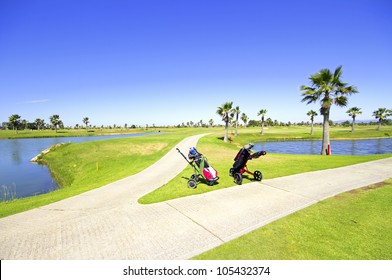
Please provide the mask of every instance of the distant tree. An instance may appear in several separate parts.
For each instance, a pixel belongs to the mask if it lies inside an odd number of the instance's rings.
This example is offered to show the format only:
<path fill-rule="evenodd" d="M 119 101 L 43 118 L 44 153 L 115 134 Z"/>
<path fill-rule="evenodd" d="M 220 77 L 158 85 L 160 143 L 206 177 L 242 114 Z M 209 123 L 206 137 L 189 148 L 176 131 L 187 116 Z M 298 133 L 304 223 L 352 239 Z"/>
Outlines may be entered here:
<path fill-rule="evenodd" d="M 323 117 L 323 133 L 321 154 L 326 156 L 329 144 L 330 146 L 329 127 L 330 109 L 333 103 L 334 104 L 341 107 L 347 106 L 348 101 L 347 96 L 358 92 L 355 86 L 349 85 L 341 80 L 342 70 L 342 66 L 339 66 L 333 73 L 328 69 L 322 69 L 317 73 L 310 76 L 311 86 L 307 86 L 305 85 L 301 86 L 302 94 L 303 97 L 302 102 L 307 102 L 307 104 L 314 103 L 320 100 L 321 107 L 320 112 Z"/>
<path fill-rule="evenodd" d="M 37 118 L 34 122 L 38 130 L 42 129 L 42 127 L 43 129 L 45 125 L 45 121 L 43 119 Z"/>
<path fill-rule="evenodd" d="M 266 109 L 262 109 L 258 112 L 258 116 L 261 116 L 261 125 L 262 127 L 261 134 L 264 135 L 264 127 L 265 119 L 264 121 L 265 115 L 267 112 L 267 110 Z"/>
<path fill-rule="evenodd" d="M 225 127 L 224 142 L 228 142 L 228 130 L 229 120 L 230 122 L 229 114 L 232 108 L 233 102 L 227 102 L 220 106 L 219 106 L 216 112 L 216 113 L 222 117 L 222 119 L 225 123 Z"/>
<path fill-rule="evenodd" d="M 243 122 L 245 127 L 246 127 L 248 120 L 248 116 L 244 113 L 243 114 L 242 112 L 241 119 Z"/>
<path fill-rule="evenodd" d="M 9 123 L 11 123 L 14 131 L 15 129 L 16 131 L 17 134 L 18 132 L 18 127 L 20 124 L 20 118 L 22 117 L 17 114 L 14 114 L 9 117 Z"/>
<path fill-rule="evenodd" d="M 311 135 L 315 134 L 314 133 L 314 117 L 318 115 L 316 111 L 312 110 L 308 111 L 307 115 L 310 116 L 311 124 Z"/>
<path fill-rule="evenodd" d="M 84 125 L 85 123 L 86 129 L 88 128 L 89 118 L 88 117 L 84 117 L 83 120 Z"/>
<path fill-rule="evenodd" d="M 269 126 L 273 126 L 273 120 L 271 118 L 267 118 L 265 121 L 266 125 Z"/>
<path fill-rule="evenodd" d="M 238 136 L 238 123 L 239 115 L 241 111 L 240 112 L 239 106 L 234 107 L 236 108 L 232 108 L 232 112 L 234 113 L 235 117 L 235 136 Z"/>
<path fill-rule="evenodd" d="M 351 108 L 345 112 L 349 114 L 348 115 L 352 117 L 352 134 L 355 130 L 355 128 L 354 128 L 356 116 L 362 114 L 361 108 L 355 107 L 353 107 Z"/>
<path fill-rule="evenodd" d="M 392 110 L 391 110 L 384 108 L 379 108 L 379 109 L 374 111 L 373 114 L 373 115 L 377 120 L 378 118 L 378 128 L 379 132 L 381 130 L 381 126 L 382 122 L 390 116 L 392 115 Z"/>
<path fill-rule="evenodd" d="M 212 127 L 214 123 L 214 120 L 212 119 L 210 119 L 209 122 L 210 127 Z"/>
<path fill-rule="evenodd" d="M 51 123 L 54 127 L 57 134 L 57 132 L 58 126 L 63 123 L 62 122 L 60 119 L 59 115 L 52 115 L 51 117 L 50 115 L 50 121 Z"/>

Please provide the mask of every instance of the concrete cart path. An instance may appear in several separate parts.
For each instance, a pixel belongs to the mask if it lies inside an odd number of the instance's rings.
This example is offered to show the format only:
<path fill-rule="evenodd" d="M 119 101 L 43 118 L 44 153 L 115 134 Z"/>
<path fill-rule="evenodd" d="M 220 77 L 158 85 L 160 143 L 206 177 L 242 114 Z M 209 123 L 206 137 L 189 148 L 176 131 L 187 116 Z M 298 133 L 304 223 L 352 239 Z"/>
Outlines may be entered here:
<path fill-rule="evenodd" d="M 181 171 L 187 164 L 174 148 L 160 160 L 140 173 L 102 187 L 65 200 L 32 210 L 0 219 L 0 259 L 182 259 L 186 259 L 224 243 L 270 222 L 336 194 L 382 181 L 392 177 L 392 158 L 385 159 L 351 166 L 307 173 L 256 182 L 194 196 L 187 197 L 150 205 L 141 205 L 136 202 L 138 198 L 167 182 Z M 185 138 L 177 147 L 186 153 L 190 146 L 195 146 L 201 135 Z"/>

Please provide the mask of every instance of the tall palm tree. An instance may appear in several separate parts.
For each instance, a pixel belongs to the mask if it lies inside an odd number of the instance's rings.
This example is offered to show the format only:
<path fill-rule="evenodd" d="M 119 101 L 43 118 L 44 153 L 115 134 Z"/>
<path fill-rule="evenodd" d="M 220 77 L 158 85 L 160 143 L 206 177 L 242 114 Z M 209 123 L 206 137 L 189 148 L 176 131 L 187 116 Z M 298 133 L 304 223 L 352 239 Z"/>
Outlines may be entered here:
<path fill-rule="evenodd" d="M 307 112 L 307 115 L 310 116 L 311 124 L 311 135 L 315 134 L 314 133 L 314 117 L 318 115 L 316 111 L 312 110 L 311 110 Z"/>
<path fill-rule="evenodd" d="M 351 108 L 345 112 L 349 114 L 348 115 L 352 117 L 352 134 L 355 130 L 355 128 L 354 128 L 356 116 L 362 114 L 361 108 L 355 107 L 353 107 Z"/>
<path fill-rule="evenodd" d="M 239 113 L 241 112 L 239 108 L 239 106 L 237 106 L 231 110 L 235 115 L 236 120 L 235 123 L 235 136 L 238 136 L 238 125 Z"/>
<path fill-rule="evenodd" d="M 57 133 L 57 129 L 59 124 L 60 126 L 61 122 L 59 115 L 53 115 L 51 116 L 50 117 L 50 121 L 55 128 L 56 133 Z"/>
<path fill-rule="evenodd" d="M 389 110 L 385 108 L 379 108 L 379 109 L 373 112 L 373 116 L 377 119 L 378 119 L 378 129 L 380 132 L 381 128 L 381 125 L 383 120 L 387 119 L 388 117 L 392 115 L 392 110 Z"/>
<path fill-rule="evenodd" d="M 244 113 L 242 113 L 241 118 L 242 122 L 243 121 L 245 127 L 247 124 L 248 120 L 248 116 Z"/>
<path fill-rule="evenodd" d="M 258 116 L 262 115 L 261 116 L 261 121 L 262 127 L 261 134 L 264 135 L 264 129 L 265 115 L 267 112 L 267 110 L 266 109 L 262 109 L 258 112 Z"/>
<path fill-rule="evenodd" d="M 219 106 L 216 112 L 216 113 L 222 117 L 222 119 L 225 123 L 225 127 L 224 142 L 228 142 L 228 130 L 229 120 L 230 122 L 229 114 L 232 108 L 233 102 L 227 102 L 220 106 Z"/>
<path fill-rule="evenodd" d="M 328 69 L 322 69 L 317 73 L 310 76 L 311 86 L 307 86 L 305 85 L 301 86 L 302 94 L 303 97 L 302 102 L 307 102 L 307 104 L 313 103 L 320 101 L 321 109 L 320 107 L 320 112 L 323 117 L 323 134 L 321 154 L 323 155 L 327 154 L 328 147 L 330 144 L 329 129 L 330 111 L 332 104 L 342 107 L 347 106 L 348 101 L 347 96 L 358 92 L 355 86 L 349 85 L 341 80 L 342 72 L 342 66 L 338 66 L 333 73 Z"/>

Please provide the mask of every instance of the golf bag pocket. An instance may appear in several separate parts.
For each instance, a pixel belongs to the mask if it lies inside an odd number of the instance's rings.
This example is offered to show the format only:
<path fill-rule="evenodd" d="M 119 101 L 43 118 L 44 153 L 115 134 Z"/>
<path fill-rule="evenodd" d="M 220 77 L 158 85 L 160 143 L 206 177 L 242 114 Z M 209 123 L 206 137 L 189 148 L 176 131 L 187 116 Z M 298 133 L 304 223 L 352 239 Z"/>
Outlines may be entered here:
<path fill-rule="evenodd" d="M 203 170 L 203 176 L 208 180 L 212 180 L 216 178 L 217 176 L 217 171 L 210 166 L 209 167 L 205 167 Z"/>

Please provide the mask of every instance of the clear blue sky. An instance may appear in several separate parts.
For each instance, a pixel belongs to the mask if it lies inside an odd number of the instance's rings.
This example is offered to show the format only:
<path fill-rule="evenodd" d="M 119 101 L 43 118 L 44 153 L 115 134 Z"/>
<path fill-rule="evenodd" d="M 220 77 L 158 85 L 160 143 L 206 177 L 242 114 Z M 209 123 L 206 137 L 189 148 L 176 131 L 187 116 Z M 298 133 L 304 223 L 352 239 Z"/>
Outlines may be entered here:
<path fill-rule="evenodd" d="M 258 119 L 257 112 L 261 109 L 267 109 L 267 117 L 281 121 L 307 121 L 306 111 L 319 109 L 318 105 L 307 105 L 301 102 L 300 86 L 309 83 L 308 77 L 323 68 L 334 69 L 343 64 L 343 80 L 358 87 L 359 93 L 350 97 L 349 107 L 358 106 L 364 113 L 357 119 L 372 119 L 372 112 L 380 107 L 392 108 L 392 1 L 386 0 L 273 1 L 253 0 L 224 1 L 204 0 L 177 1 L 173 0 L 94 0 L 0 0 L 0 122 L 7 121 L 12 114 L 18 114 L 29 122 L 41 117 L 48 123 L 50 115 L 58 114 L 65 125 L 82 124 L 83 117 L 89 117 L 92 125 L 128 124 L 145 125 L 175 125 L 182 122 L 214 119 L 216 123 L 223 123 L 216 113 L 217 107 L 230 100 L 252 119 Z M 332 107 L 331 120 L 349 119 L 344 109 Z M 320 115 L 315 121 L 321 121 Z"/>

